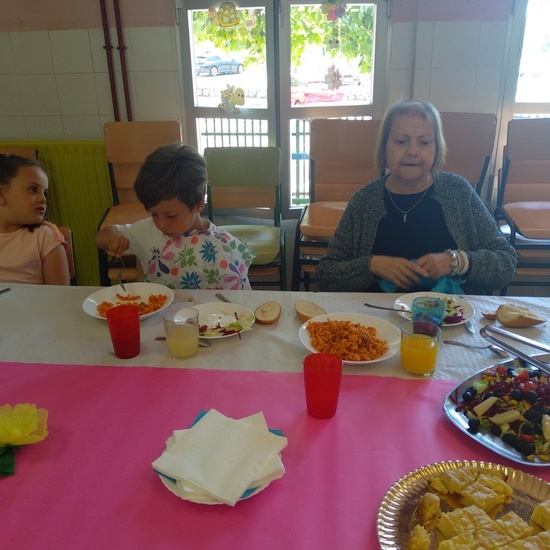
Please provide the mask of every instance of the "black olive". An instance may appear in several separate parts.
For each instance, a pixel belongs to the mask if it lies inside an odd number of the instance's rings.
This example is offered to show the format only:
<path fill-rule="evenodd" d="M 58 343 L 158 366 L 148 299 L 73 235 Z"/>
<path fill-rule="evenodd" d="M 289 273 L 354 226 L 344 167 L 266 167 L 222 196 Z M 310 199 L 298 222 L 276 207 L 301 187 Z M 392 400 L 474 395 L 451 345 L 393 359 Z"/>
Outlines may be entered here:
<path fill-rule="evenodd" d="M 530 390 L 525 394 L 525 398 L 528 402 L 533 403 L 537 401 L 539 397 L 536 391 L 532 390 Z"/>
<path fill-rule="evenodd" d="M 497 396 L 503 393 L 504 392 L 504 388 L 500 387 L 496 387 L 493 391 L 493 395 Z"/>
<path fill-rule="evenodd" d="M 544 406 L 540 408 L 540 413 L 542 418 L 542 415 L 547 414 L 545 415 L 550 415 L 550 409 L 547 408 L 549 407 Z"/>
<path fill-rule="evenodd" d="M 518 437 L 513 445 L 513 446 L 517 451 L 524 455 L 528 454 L 524 451 L 524 450 L 527 444 L 525 441 Z"/>
<path fill-rule="evenodd" d="M 535 453 L 535 447 L 534 443 L 525 443 L 524 447 L 523 445 L 523 450 L 521 451 L 523 455 L 527 456 L 531 455 Z"/>
<path fill-rule="evenodd" d="M 467 389 L 462 395 L 462 400 L 465 402 L 469 402 L 473 400 L 475 396 L 476 395 L 469 390 L 471 389 Z"/>
<path fill-rule="evenodd" d="M 516 435 L 511 432 L 507 432 L 502 436 L 502 440 L 506 443 L 510 445 L 514 446 L 517 440 Z"/>
<path fill-rule="evenodd" d="M 522 433 L 528 435 L 532 435 L 533 433 L 533 428 L 532 424 L 528 422 L 524 422 L 520 427 L 520 433 Z"/>
<path fill-rule="evenodd" d="M 529 372 L 529 378 L 540 378 L 542 375 L 541 371 L 539 369 L 535 368 L 530 371 Z"/>
<path fill-rule="evenodd" d="M 537 422 L 533 424 L 533 430 L 536 435 L 542 435 L 542 424 L 539 422 Z"/>
<path fill-rule="evenodd" d="M 518 389 L 513 389 L 510 394 L 510 397 L 515 400 L 518 401 L 520 401 L 523 397 L 523 393 Z"/>
<path fill-rule="evenodd" d="M 472 418 L 470 418 L 468 422 L 469 428 L 472 433 L 476 433 L 479 431 L 480 423 L 480 419 L 476 417 Z"/>
<path fill-rule="evenodd" d="M 512 377 L 516 376 L 515 375 L 515 371 L 512 367 L 508 367 L 506 371 L 507 376 Z"/>
<path fill-rule="evenodd" d="M 489 392 L 482 394 L 482 401 L 484 401 L 493 396 L 494 395 L 490 392 Z"/>
<path fill-rule="evenodd" d="M 497 436 L 500 436 L 502 431 L 501 427 L 497 424 L 492 424 L 490 429 L 491 433 Z"/>

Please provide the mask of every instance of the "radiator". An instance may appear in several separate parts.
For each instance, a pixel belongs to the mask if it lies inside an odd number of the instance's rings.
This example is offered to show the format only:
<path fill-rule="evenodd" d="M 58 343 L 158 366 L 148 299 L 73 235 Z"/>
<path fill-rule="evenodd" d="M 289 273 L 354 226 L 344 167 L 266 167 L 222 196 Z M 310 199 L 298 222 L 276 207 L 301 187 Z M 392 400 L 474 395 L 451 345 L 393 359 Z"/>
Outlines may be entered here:
<path fill-rule="evenodd" d="M 99 285 L 99 275 L 98 252 L 93 240 L 100 220 L 104 213 L 112 204 L 112 194 L 104 145 L 103 141 L 68 142 L 38 141 L 0 142 L 0 147 L 31 147 L 37 150 L 38 158 L 44 167 L 49 177 L 49 192 L 47 208 L 47 218 L 55 224 L 69 226 L 73 233 L 77 285 Z"/>

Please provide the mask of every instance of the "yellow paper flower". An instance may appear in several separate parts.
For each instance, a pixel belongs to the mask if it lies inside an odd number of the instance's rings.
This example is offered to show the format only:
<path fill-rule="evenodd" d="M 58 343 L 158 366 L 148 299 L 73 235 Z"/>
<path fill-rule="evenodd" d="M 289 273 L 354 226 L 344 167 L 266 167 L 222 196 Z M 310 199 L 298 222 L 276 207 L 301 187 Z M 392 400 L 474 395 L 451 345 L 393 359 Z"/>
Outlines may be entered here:
<path fill-rule="evenodd" d="M 5 446 L 18 446 L 32 444 L 42 441 L 48 435 L 47 424 L 48 411 L 45 409 L 37 409 L 35 404 L 30 404 L 17 404 L 12 409 L 11 405 L 5 405 L 0 407 L 0 447 Z"/>

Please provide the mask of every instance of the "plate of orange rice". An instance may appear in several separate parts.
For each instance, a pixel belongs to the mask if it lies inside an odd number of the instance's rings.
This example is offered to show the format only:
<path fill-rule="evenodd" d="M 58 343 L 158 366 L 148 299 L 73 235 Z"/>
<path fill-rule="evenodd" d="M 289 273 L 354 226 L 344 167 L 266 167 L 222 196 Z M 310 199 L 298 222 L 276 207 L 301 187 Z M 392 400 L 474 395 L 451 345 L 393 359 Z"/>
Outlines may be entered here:
<path fill-rule="evenodd" d="M 161 311 L 170 305 L 174 299 L 174 292 L 169 288 L 159 284 L 142 282 L 125 283 L 126 291 L 123 291 L 120 285 L 102 288 L 89 296 L 85 299 L 82 306 L 85 313 L 93 317 L 100 319 L 105 319 L 107 311 L 112 307 L 124 304 L 135 305 L 140 309 L 140 318 L 143 320 Z"/>
<path fill-rule="evenodd" d="M 312 352 L 320 352 L 331 353 L 341 358 L 345 364 L 354 365 L 364 365 L 385 360 L 395 355 L 400 350 L 400 329 L 391 323 L 377 317 L 362 314 L 344 313 L 337 313 L 317 316 L 304 323 L 299 330 L 299 337 L 303 345 Z"/>

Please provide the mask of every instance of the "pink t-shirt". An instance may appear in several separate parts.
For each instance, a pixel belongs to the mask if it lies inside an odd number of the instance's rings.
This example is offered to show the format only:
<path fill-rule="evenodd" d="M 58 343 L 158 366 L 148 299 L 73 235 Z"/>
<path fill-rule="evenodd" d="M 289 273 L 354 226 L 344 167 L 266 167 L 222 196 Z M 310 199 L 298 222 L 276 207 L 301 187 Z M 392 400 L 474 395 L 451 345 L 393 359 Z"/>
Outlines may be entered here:
<path fill-rule="evenodd" d="M 0 282 L 44 284 L 44 276 L 42 266 L 43 259 L 56 247 L 63 244 L 63 237 L 53 224 L 45 224 L 31 232 L 26 227 L 10 233 L 0 233 Z"/>

